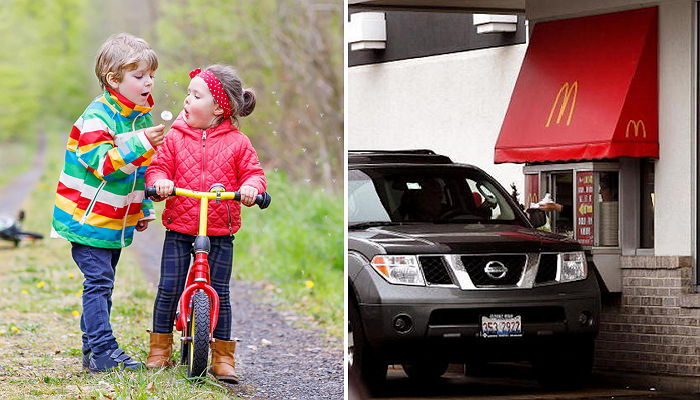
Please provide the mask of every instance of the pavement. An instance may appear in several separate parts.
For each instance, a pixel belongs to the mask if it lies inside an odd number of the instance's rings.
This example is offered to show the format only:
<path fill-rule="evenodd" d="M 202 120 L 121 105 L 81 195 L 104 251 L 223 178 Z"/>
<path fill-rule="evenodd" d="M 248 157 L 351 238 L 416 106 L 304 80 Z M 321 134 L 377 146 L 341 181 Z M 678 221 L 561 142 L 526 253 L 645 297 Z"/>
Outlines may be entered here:
<path fill-rule="evenodd" d="M 651 387 L 636 387 L 625 384 L 624 380 L 611 382 L 602 376 L 594 375 L 594 379 L 588 387 L 574 390 L 546 390 L 535 381 L 529 366 L 522 364 L 504 364 L 492 367 L 486 376 L 466 376 L 460 371 L 453 368 L 438 381 L 430 384 L 424 383 L 420 384 L 411 382 L 399 367 L 393 367 L 389 369 L 386 385 L 375 395 L 374 399 L 395 400 L 437 399 L 444 400 L 579 400 L 625 399 L 630 400 L 644 399 L 667 400 L 700 400 L 700 393 L 679 393 L 663 392 Z"/>

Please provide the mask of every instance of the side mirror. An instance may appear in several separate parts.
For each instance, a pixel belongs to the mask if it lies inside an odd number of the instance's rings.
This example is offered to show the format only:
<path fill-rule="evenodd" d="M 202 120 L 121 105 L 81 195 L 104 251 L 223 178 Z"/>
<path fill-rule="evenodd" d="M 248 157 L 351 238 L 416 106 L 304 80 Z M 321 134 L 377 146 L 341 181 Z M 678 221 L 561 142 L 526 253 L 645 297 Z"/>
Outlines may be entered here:
<path fill-rule="evenodd" d="M 529 219 L 535 228 L 543 227 L 546 223 L 546 215 L 544 211 L 540 209 L 530 208 L 526 210 L 528 215 Z"/>

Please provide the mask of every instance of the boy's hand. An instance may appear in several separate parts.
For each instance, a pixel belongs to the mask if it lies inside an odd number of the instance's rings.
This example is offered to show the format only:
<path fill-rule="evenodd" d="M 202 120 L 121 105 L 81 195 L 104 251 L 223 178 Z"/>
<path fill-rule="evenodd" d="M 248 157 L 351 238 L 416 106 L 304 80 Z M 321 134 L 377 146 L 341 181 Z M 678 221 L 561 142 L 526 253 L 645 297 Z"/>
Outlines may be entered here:
<path fill-rule="evenodd" d="M 247 206 L 251 206 L 255 204 L 255 199 L 258 194 L 258 190 L 251 186 L 244 185 L 240 187 L 239 192 L 241 195 L 241 203 Z"/>
<path fill-rule="evenodd" d="M 136 226 L 135 229 L 140 232 L 141 231 L 143 231 L 147 229 L 149 222 L 148 220 L 141 220 L 143 221 L 138 221 Z"/>
<path fill-rule="evenodd" d="M 173 181 L 166 179 L 158 179 L 154 184 L 157 193 L 160 197 L 165 198 L 169 196 L 172 192 L 174 188 L 174 184 Z"/>
<path fill-rule="evenodd" d="M 164 130 L 165 126 L 162 124 L 152 127 L 146 128 L 144 132 L 151 144 L 155 147 L 159 146 L 163 143 L 165 134 Z"/>

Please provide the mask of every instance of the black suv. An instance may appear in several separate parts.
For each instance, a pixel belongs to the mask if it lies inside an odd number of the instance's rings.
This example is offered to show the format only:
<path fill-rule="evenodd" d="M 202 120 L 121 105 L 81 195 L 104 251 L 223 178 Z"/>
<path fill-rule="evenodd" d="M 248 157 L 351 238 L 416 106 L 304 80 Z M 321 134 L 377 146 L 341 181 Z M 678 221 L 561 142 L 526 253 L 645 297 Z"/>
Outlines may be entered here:
<path fill-rule="evenodd" d="M 478 366 L 490 361 L 531 361 L 540 380 L 547 385 L 568 386 L 585 382 L 592 369 L 594 340 L 598 330 L 600 310 L 600 292 L 595 269 L 578 242 L 535 228 L 545 224 L 545 213 L 540 210 L 523 211 L 513 199 L 492 177 L 474 166 L 454 163 L 448 158 L 428 150 L 402 151 L 353 151 L 349 152 L 348 194 L 349 241 L 348 245 L 349 323 L 352 368 L 370 385 L 385 379 L 388 364 L 401 364 L 409 377 L 417 379 L 437 378 L 445 372 L 449 362 Z"/>

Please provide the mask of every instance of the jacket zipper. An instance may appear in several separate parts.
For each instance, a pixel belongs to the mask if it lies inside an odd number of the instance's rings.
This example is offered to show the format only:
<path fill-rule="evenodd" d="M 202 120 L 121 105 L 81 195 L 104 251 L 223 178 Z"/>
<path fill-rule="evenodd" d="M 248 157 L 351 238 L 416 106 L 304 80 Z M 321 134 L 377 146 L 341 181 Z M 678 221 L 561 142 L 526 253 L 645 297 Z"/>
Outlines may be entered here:
<path fill-rule="evenodd" d="M 121 233 L 121 246 L 125 248 L 125 236 L 126 220 L 127 220 L 131 204 L 131 200 L 130 202 L 129 197 L 127 194 L 127 202 L 126 206 L 125 215 L 123 219 L 123 221 Z M 130 194 L 134 191 L 137 178 L 138 177 L 134 176 L 132 187 Z M 134 173 L 137 174 L 137 172 Z"/>
<path fill-rule="evenodd" d="M 232 220 L 230 212 L 230 201 L 231 203 L 230 199 L 226 204 L 228 218 L 228 222 L 229 232 L 230 236 L 233 236 L 232 227 Z"/>
<path fill-rule="evenodd" d="M 125 247 L 125 233 L 126 223 L 128 216 L 131 204 L 129 197 L 134 191 L 137 178 L 138 170 L 138 166 L 134 174 L 134 178 L 131 191 L 126 197 L 127 201 L 126 202 L 125 216 L 124 214 L 121 232 L 121 247 Z M 135 117 L 132 123 L 132 132 L 135 131 L 136 120 L 144 114 L 142 111 L 140 114 Z"/>
<path fill-rule="evenodd" d="M 200 189 L 201 191 L 205 191 L 204 185 L 205 181 L 206 156 L 206 130 L 203 130 L 202 137 L 202 149 L 203 147 L 202 156 L 202 164 L 200 184 Z"/>
<path fill-rule="evenodd" d="M 205 181 L 206 158 L 206 130 L 203 130 L 202 135 L 202 165 L 200 178 L 200 185 L 201 191 L 205 191 L 204 185 Z M 207 235 L 207 232 L 205 232 L 205 235 Z M 207 218 L 207 216 L 204 217 Z"/>
<path fill-rule="evenodd" d="M 82 217 L 79 222 L 80 225 L 83 225 L 91 212 L 96 202 L 98 196 L 100 192 L 105 185 L 107 181 L 102 181 L 98 187 L 95 194 L 89 204 L 85 211 L 84 215 Z"/>

